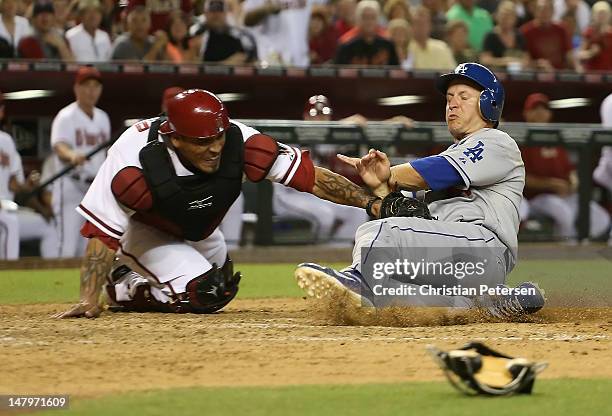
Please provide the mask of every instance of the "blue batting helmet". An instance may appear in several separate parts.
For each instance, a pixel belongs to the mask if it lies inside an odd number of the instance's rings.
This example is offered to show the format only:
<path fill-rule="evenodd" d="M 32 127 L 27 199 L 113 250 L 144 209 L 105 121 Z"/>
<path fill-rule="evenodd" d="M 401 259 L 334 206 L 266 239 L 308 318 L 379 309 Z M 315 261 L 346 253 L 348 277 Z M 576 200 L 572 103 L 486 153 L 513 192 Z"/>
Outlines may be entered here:
<path fill-rule="evenodd" d="M 505 92 L 501 83 L 496 77 L 491 70 L 481 64 L 475 63 L 462 63 L 456 67 L 452 73 L 445 74 L 439 77 L 436 83 L 437 89 L 445 95 L 449 85 L 453 80 L 458 79 L 470 80 L 478 85 L 483 89 L 480 95 L 479 102 L 479 110 L 483 119 L 494 123 L 494 127 L 498 126 L 504 104 Z"/>

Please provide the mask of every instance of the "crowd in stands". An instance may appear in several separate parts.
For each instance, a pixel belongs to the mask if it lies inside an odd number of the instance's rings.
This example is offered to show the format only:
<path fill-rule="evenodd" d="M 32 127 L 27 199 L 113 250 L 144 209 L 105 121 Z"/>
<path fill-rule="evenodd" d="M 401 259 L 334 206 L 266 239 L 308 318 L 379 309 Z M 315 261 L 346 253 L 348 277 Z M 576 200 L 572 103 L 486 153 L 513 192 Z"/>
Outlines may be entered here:
<path fill-rule="evenodd" d="M 461 62 L 478 61 L 493 68 L 517 71 L 524 69 L 594 71 L 612 71 L 612 15 L 610 1 L 575 0 L 233 0 L 0 0 L 0 58 L 55 59 L 80 62 L 105 62 L 114 60 L 161 61 L 180 63 L 212 62 L 235 65 L 248 64 L 305 66 L 332 64 L 373 65 L 397 65 L 404 69 L 449 70 Z"/>

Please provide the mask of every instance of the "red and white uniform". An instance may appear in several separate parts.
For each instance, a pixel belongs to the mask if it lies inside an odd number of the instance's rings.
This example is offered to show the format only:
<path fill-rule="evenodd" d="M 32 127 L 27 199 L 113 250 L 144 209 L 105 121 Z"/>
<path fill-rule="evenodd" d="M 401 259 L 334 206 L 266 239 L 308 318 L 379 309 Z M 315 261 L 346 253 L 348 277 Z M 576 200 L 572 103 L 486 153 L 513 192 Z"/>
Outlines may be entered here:
<path fill-rule="evenodd" d="M 2 205 L 13 200 L 14 195 L 9 186 L 10 182 L 13 177 L 21 184 L 24 180 L 21 157 L 17 151 L 12 137 L 0 130 L 0 201 L 0 238 L 0 259 L 15 260 L 19 258 L 19 245 L 21 240 L 30 240 L 37 239 L 41 241 L 40 249 L 42 257 L 47 258 L 57 257 L 57 237 L 54 225 L 48 222 L 39 214 L 28 208 L 20 208 L 16 211 L 8 210 Z"/>
<path fill-rule="evenodd" d="M 74 210 L 82 199 L 97 173 L 105 158 L 105 152 L 101 151 L 83 164 L 53 183 L 52 192 L 53 208 L 56 219 L 59 242 L 59 257 L 77 257 L 83 254 L 86 241 L 79 234 L 79 230 L 83 223 L 83 219 Z M 58 113 L 53 121 L 51 131 L 51 147 L 61 142 L 65 143 L 71 147 L 74 151 L 85 155 L 102 143 L 107 142 L 110 138 L 111 129 L 109 117 L 104 111 L 98 108 L 94 108 L 93 119 L 79 107 L 77 103 L 73 102 Z M 54 155 L 54 172 L 57 172 L 67 165 Z"/>
<path fill-rule="evenodd" d="M 578 193 L 573 193 L 566 196 L 561 196 L 550 192 L 536 191 L 530 189 L 528 180 L 523 194 L 529 199 L 530 214 L 537 216 L 545 216 L 553 219 L 555 223 L 555 234 L 559 237 L 572 240 L 577 237 L 577 231 L 575 225 L 579 208 Z M 522 156 L 527 174 L 543 178 L 555 178 L 564 180 L 569 182 L 571 172 L 575 169 L 565 148 L 559 147 L 532 146 L 522 149 Z M 607 212 L 595 202 L 590 201 L 590 237 L 598 237 L 608 229 L 610 222 L 610 218 Z"/>
<path fill-rule="evenodd" d="M 0 131 L 0 199 L 3 201 L 12 201 L 13 195 L 9 188 L 9 184 L 11 177 L 15 176 L 22 180 L 23 176 L 21 161 L 15 147 L 13 140 L 7 133 Z M 13 260 L 19 258 L 19 231 L 18 220 L 16 212 L 7 210 L 6 207 L 2 207 L 2 202 L 0 202 L 0 259 Z"/>
<path fill-rule="evenodd" d="M 151 280 L 153 294 L 159 301 L 167 301 L 167 295 L 184 292 L 187 283 L 211 269 L 213 262 L 221 267 L 226 260 L 227 250 L 223 235 L 218 228 L 205 239 L 197 242 L 187 241 L 140 222 L 132 218 L 133 211 L 119 203 L 113 194 L 112 187 L 113 180 L 120 171 L 129 166 L 142 168 L 139 158 L 140 151 L 147 143 L 150 125 L 154 119 L 140 122 L 126 130 L 109 150 L 106 160 L 77 210 L 88 222 L 82 230 L 83 235 L 100 238 L 111 249 L 117 249 L 121 261 L 127 264 L 134 270 Z M 311 190 L 314 182 L 314 168 L 307 153 L 303 153 L 298 149 L 279 143 L 279 153 L 271 165 L 266 179 L 303 190 Z M 167 149 L 177 175 L 182 176 L 194 175 L 180 161 L 174 150 Z M 257 130 L 233 120 L 232 123 L 239 127 L 245 142 L 254 135 L 259 134 Z M 245 145 L 245 161 L 249 159 L 249 149 Z M 121 298 L 121 291 L 117 288 L 118 300 L 128 300 Z"/>
<path fill-rule="evenodd" d="M 598 165 L 593 174 L 593 178 L 601 185 L 607 188 L 608 192 L 612 194 L 612 146 L 603 146 L 601 156 Z M 600 107 L 600 113 L 602 125 L 605 129 L 612 129 L 612 92 L 603 101 Z M 612 231 L 611 229 L 608 244 L 612 247 Z"/>

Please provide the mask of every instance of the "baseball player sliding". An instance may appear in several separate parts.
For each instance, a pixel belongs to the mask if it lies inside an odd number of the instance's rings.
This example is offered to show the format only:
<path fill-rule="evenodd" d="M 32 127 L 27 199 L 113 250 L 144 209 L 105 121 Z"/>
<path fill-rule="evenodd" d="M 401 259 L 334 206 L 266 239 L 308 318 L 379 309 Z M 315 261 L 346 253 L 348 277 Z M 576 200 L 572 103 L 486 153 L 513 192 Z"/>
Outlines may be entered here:
<path fill-rule="evenodd" d="M 89 239 L 81 271 L 81 301 L 56 317 L 97 317 L 101 312 L 100 295 L 117 255 L 124 265 L 115 269 L 107 286 L 107 292 L 113 307 L 141 311 L 209 313 L 221 309 L 236 296 L 241 275 L 234 272 L 219 224 L 240 193 L 244 174 L 254 182 L 268 179 L 334 202 L 365 208 L 372 195 L 343 177 L 313 164 L 307 152 L 282 144 L 250 127 L 230 119 L 223 103 L 213 93 L 193 88 L 176 95 L 167 101 L 167 116 L 144 120 L 127 129 L 108 151 L 108 155 L 77 210 L 87 220 L 80 233 Z"/>
<path fill-rule="evenodd" d="M 338 156 L 354 167 L 376 196 L 369 203 L 367 208 L 376 219 L 366 223 L 357 230 L 352 266 L 339 271 L 311 263 L 300 264 L 295 273 L 298 283 L 310 296 L 321 297 L 333 295 L 346 296 L 364 306 L 384 306 L 390 303 L 380 302 L 379 296 L 385 293 L 378 285 L 377 276 L 367 275 L 365 265 L 378 250 L 391 266 L 384 290 L 403 289 L 402 304 L 421 306 L 428 305 L 469 308 L 483 305 L 495 317 L 509 318 L 537 311 L 543 307 L 545 299 L 537 285 L 526 281 L 514 289 L 504 286 L 507 276 L 516 264 L 519 211 L 525 179 L 525 172 L 518 145 L 509 135 L 497 129 L 504 103 L 504 89 L 500 82 L 489 69 L 477 63 L 466 63 L 458 66 L 453 73 L 442 75 L 437 81 L 437 89 L 446 96 L 446 123 L 455 143 L 438 155 L 391 167 L 388 158 L 383 152 L 372 150 L 361 159 Z M 468 276 L 436 272 L 424 274 L 424 267 L 411 275 L 410 279 L 401 279 L 401 270 L 392 268 L 408 261 L 414 264 L 442 263 L 456 270 L 467 258 L 484 264 L 485 273 Z M 401 188 L 413 191 L 423 190 L 450 191 L 450 195 L 429 205 L 430 213 L 425 203 L 395 191 Z M 484 293 L 472 291 L 477 287 L 486 287 Z M 387 299 L 399 303 L 400 298 Z"/>

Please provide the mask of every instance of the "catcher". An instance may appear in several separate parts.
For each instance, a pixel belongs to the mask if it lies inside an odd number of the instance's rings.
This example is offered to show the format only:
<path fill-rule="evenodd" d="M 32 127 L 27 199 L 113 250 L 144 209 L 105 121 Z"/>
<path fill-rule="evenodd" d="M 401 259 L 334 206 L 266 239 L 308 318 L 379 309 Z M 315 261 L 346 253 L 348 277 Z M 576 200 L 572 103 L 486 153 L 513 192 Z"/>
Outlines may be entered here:
<path fill-rule="evenodd" d="M 446 96 L 446 123 L 455 143 L 438 155 L 391 167 L 387 155 L 374 149 L 361 159 L 338 156 L 354 167 L 376 196 L 367 203 L 373 217 L 380 218 L 363 224 L 357 231 L 352 266 L 339 271 L 311 263 L 300 264 L 295 273 L 299 284 L 310 296 L 346 295 L 363 306 L 386 306 L 391 303 L 418 306 L 472 307 L 483 306 L 495 317 L 508 318 L 535 312 L 544 306 L 544 296 L 536 284 L 526 282 L 513 289 L 503 285 L 516 263 L 519 210 L 525 179 L 525 171 L 518 145 L 509 135 L 497 129 L 504 103 L 504 89 L 500 82 L 489 69 L 475 62 L 458 65 L 453 73 L 442 75 L 437 81 L 437 89 Z M 447 191 L 447 195 L 427 207 L 425 203 L 397 191 L 401 188 L 415 191 L 424 190 Z M 464 266 L 469 261 L 482 264 L 482 273 L 465 273 Z M 376 276 L 377 264 L 385 266 L 385 277 Z M 414 267 L 406 272 L 406 265 Z M 429 273 L 429 264 L 435 265 Z"/>
<path fill-rule="evenodd" d="M 240 193 L 244 175 L 254 182 L 268 179 L 333 202 L 365 208 L 372 195 L 341 176 L 313 165 L 307 152 L 279 143 L 274 139 L 230 118 L 223 103 L 212 93 L 198 88 L 178 93 L 167 101 L 167 115 L 142 121 L 127 129 L 109 150 L 106 159 L 77 210 L 87 220 L 80 233 L 89 239 L 81 270 L 81 302 L 56 317 L 96 317 L 102 312 L 101 293 L 105 283 L 110 302 L 115 310 L 208 313 L 221 309 L 236 296 L 241 274 L 234 273 L 223 235 L 217 227 Z M 120 265 L 110 274 L 116 255 Z"/>

